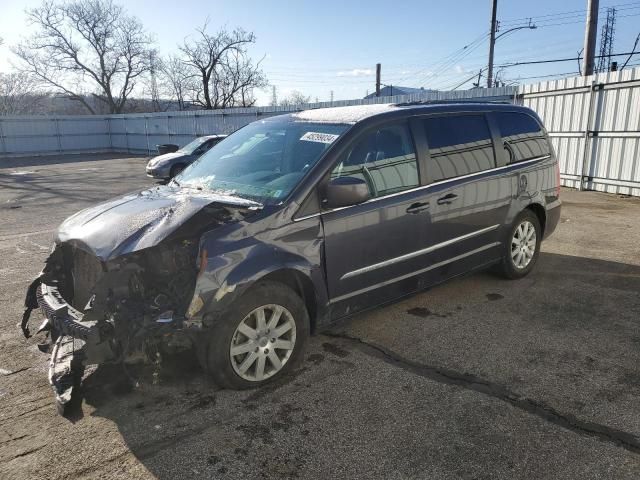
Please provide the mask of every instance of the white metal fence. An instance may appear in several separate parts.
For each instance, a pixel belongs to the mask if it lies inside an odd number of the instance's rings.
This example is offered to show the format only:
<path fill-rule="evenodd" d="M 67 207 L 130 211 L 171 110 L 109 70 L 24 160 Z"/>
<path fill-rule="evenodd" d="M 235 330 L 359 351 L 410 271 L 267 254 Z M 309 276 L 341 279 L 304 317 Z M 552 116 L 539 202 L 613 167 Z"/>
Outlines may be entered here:
<path fill-rule="evenodd" d="M 0 159 L 20 155 L 114 151 L 152 154 L 160 143 L 186 144 L 195 137 L 207 134 L 230 133 L 253 120 L 307 108 L 435 100 L 491 99 L 506 100 L 517 97 L 519 102 L 537 111 L 546 125 L 560 161 L 562 183 L 566 186 L 640 196 L 640 68 L 585 77 L 575 77 L 523 86 L 516 91 L 513 87 L 449 92 L 428 92 L 412 95 L 320 103 L 288 107 L 265 107 L 204 111 L 185 111 L 139 114 L 93 116 L 21 117 L 0 117 Z"/>
<path fill-rule="evenodd" d="M 118 151 L 136 153 L 154 153 L 158 143 L 173 143 L 182 146 L 198 136 L 213 134 L 229 133 L 257 119 L 303 109 L 336 106 L 407 102 L 423 100 L 458 100 L 474 98 L 508 100 L 514 97 L 516 90 L 512 87 L 448 92 L 427 92 L 410 95 L 318 103 L 285 107 L 263 107 L 202 111 L 177 111 L 145 114 L 58 116 L 40 116 L 0 117 L 0 158 L 28 155 Z"/>
<path fill-rule="evenodd" d="M 518 93 L 520 101 L 537 112 L 544 122 L 559 157 L 562 183 L 567 186 L 577 188 L 640 196 L 640 68 L 583 77 L 573 77 L 521 87 Z"/>

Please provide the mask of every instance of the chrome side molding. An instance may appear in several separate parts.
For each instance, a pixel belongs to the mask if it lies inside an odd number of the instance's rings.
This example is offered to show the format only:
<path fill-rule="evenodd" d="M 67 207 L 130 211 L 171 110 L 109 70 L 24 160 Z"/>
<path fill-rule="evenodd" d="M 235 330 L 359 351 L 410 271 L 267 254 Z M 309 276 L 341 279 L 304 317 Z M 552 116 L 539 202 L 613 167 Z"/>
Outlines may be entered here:
<path fill-rule="evenodd" d="M 357 295 L 404 280 L 454 262 L 475 254 L 482 252 L 500 245 L 502 242 L 494 242 L 449 259 L 433 264 L 428 267 L 382 282 L 370 286 L 359 290 L 354 291 L 344 295 L 331 299 L 329 303 L 332 304 L 342 301 Z"/>
<path fill-rule="evenodd" d="M 396 257 L 349 272 L 345 273 L 339 280 L 343 280 L 362 274 L 381 268 L 426 254 L 461 241 L 493 231 L 501 226 L 497 224 L 492 226 L 488 227 L 457 237 L 448 240 L 425 248 Z"/>

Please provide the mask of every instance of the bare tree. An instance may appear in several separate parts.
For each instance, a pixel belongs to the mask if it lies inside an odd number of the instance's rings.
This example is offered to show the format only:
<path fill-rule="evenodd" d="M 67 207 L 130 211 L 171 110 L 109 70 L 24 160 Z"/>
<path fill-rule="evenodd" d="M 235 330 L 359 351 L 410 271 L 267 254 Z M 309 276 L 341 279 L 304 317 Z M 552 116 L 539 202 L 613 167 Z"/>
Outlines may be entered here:
<path fill-rule="evenodd" d="M 256 102 L 252 92 L 256 88 L 263 88 L 268 84 L 260 67 L 260 62 L 254 64 L 247 52 L 248 45 L 255 42 L 254 34 L 240 29 L 236 29 L 230 32 L 223 29 L 214 34 L 207 33 L 207 22 L 203 27 L 197 30 L 196 38 L 186 40 L 179 48 L 182 54 L 182 62 L 190 71 L 189 78 L 195 76 L 198 80 L 197 84 L 190 84 L 190 98 L 191 102 L 206 109 L 223 108 L 235 106 L 251 106 Z"/>
<path fill-rule="evenodd" d="M 301 92 L 296 90 L 292 90 L 289 95 L 281 100 L 280 103 L 281 106 L 292 106 L 310 103 L 311 98 L 310 96 L 306 96 Z"/>
<path fill-rule="evenodd" d="M 171 55 L 162 60 L 159 67 L 160 73 L 160 90 L 168 99 L 177 103 L 179 110 L 186 110 L 188 103 L 188 98 L 189 92 L 197 91 L 198 81 L 197 76 L 187 68 L 180 58 L 174 55 Z"/>
<path fill-rule="evenodd" d="M 40 91 L 36 82 L 32 77 L 19 73 L 12 73 L 6 74 L 0 73 L 0 115 L 19 115 L 44 113 L 48 107 L 47 100 L 48 95 Z"/>
<path fill-rule="evenodd" d="M 42 5 L 27 12 L 29 20 L 36 28 L 35 34 L 14 47 L 13 51 L 22 61 L 22 70 L 36 76 L 43 83 L 79 102 L 92 113 L 96 113 L 95 103 L 87 100 L 86 92 L 81 90 L 90 84 L 91 96 L 110 113 L 121 113 L 141 76 L 149 71 L 149 50 L 152 42 L 141 23 L 134 17 L 128 15 L 122 7 L 109 0 L 45 0 Z"/>

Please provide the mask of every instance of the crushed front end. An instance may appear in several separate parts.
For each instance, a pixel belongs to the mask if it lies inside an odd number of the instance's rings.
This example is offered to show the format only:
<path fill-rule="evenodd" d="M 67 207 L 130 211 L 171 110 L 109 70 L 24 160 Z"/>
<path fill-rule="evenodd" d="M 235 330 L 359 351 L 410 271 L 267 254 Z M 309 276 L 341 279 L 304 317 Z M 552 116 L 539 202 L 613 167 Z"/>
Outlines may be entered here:
<path fill-rule="evenodd" d="M 46 332 L 48 341 L 38 346 L 42 351 L 51 354 L 49 379 L 56 395 L 58 409 L 62 413 L 86 365 L 108 362 L 123 362 L 146 355 L 157 354 L 159 348 L 168 343 L 190 345 L 182 329 L 186 311 L 193 295 L 197 273 L 198 244 L 191 240 L 177 240 L 160 243 L 154 247 L 130 253 L 105 262 L 73 242 L 56 244 L 41 273 L 28 288 L 21 328 L 26 337 L 30 337 L 29 322 L 31 311 L 39 307 L 45 318 L 37 333 Z"/>
<path fill-rule="evenodd" d="M 32 311 L 39 308 L 46 318 L 38 330 L 47 334 L 47 341 L 38 346 L 43 351 L 51 354 L 50 381 L 55 391 L 59 409 L 63 412 L 85 365 L 109 362 L 124 362 L 134 359 L 157 358 L 159 353 L 187 348 L 202 343 L 202 322 L 192 319 L 186 320 L 187 312 L 202 309 L 196 290 L 201 293 L 204 289 L 195 287 L 208 263 L 206 248 L 200 253 L 200 243 L 203 233 L 234 228 L 248 216 L 260 210 L 261 204 L 248 200 L 195 188 L 185 188 L 172 184 L 126 195 L 78 212 L 65 220 L 56 233 L 54 247 L 40 275 L 32 282 L 27 291 L 22 327 L 25 337 L 30 337 L 29 321 Z"/>

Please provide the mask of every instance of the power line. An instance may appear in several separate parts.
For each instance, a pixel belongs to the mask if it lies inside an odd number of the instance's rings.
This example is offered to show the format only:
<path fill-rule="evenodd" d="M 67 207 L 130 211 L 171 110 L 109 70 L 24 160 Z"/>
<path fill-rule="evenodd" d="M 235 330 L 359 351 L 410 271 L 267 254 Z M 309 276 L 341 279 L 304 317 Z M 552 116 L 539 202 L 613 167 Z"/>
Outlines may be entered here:
<path fill-rule="evenodd" d="M 510 67 L 522 65 L 542 64 L 549 63 L 554 63 L 572 61 L 580 60 L 583 57 L 577 57 L 558 59 L 543 60 L 522 62 L 510 63 L 502 64 L 497 66 L 504 67 Z M 628 55 L 640 53 L 640 52 L 627 52 L 625 53 L 611 54 L 610 57 L 626 56 Z M 594 57 L 597 58 L 601 58 L 601 54 Z"/>
<path fill-rule="evenodd" d="M 511 82 L 515 81 L 518 82 L 521 80 L 526 80 L 544 78 L 560 77 L 571 76 L 578 76 L 574 70 L 569 72 L 564 72 L 551 74 L 541 75 L 536 75 L 524 77 L 518 77 L 512 80 L 507 80 Z M 637 63 L 629 64 L 628 67 L 631 67 L 640 65 L 640 62 Z"/>
<path fill-rule="evenodd" d="M 437 61 L 436 63 L 419 70 L 413 74 L 400 79 L 398 83 L 402 83 L 412 77 L 415 79 L 417 77 L 421 77 L 423 82 L 428 77 L 433 74 L 433 70 L 437 69 L 451 62 L 451 60 L 456 59 L 454 62 L 470 48 L 472 50 L 476 48 L 479 42 L 484 41 L 488 35 L 487 31 L 468 44 Z"/>
<path fill-rule="evenodd" d="M 466 71 L 446 73 L 448 68 L 465 59 L 470 60 L 481 59 L 485 56 L 469 56 L 481 46 L 487 38 L 483 35 L 466 46 L 444 57 L 433 65 L 433 70 L 429 71 L 429 67 L 424 67 L 414 72 L 406 73 L 396 73 L 384 74 L 388 83 L 390 79 L 395 84 L 401 85 L 408 80 L 411 85 L 423 86 L 427 81 L 431 81 L 436 78 L 440 79 L 448 77 L 467 75 L 469 70 L 484 65 L 484 62 L 470 65 L 466 64 Z M 293 83 L 306 84 L 325 84 L 338 82 L 352 85 L 370 83 L 373 78 L 373 74 L 360 77 L 325 75 L 283 72 L 275 71 L 271 73 L 267 70 L 270 79 L 282 82 L 291 82 L 292 76 L 297 81 Z M 510 65 L 510 66 L 531 64 L 516 57 L 515 62 L 504 62 L 498 66 Z M 556 48 L 558 44 L 548 45 L 548 48 Z M 511 52 L 500 52 L 503 57 Z M 442 83 L 442 81 L 431 85 L 434 87 Z M 567 40 L 566 45 L 575 43 Z M 522 46 L 515 51 L 522 51 Z M 578 57 L 570 57 L 575 61 Z M 348 69 L 335 69 L 339 71 Z"/>
<path fill-rule="evenodd" d="M 459 63 L 462 60 L 467 57 L 485 43 L 488 39 L 488 34 L 485 34 L 479 41 L 465 51 L 460 52 L 458 55 L 449 59 L 450 60 L 438 66 L 438 67 L 424 75 L 417 80 L 416 85 L 421 86 L 426 84 L 430 80 L 438 77 L 445 71 Z"/>
<path fill-rule="evenodd" d="M 484 33 L 471 42 L 447 55 L 431 65 L 402 63 L 397 67 L 387 67 L 385 71 L 408 69 L 417 66 L 416 71 L 406 72 L 393 72 L 385 74 L 384 81 L 398 85 L 406 84 L 420 86 L 428 85 L 432 88 L 461 81 L 463 76 L 471 75 L 470 68 L 477 68 L 476 65 L 470 66 L 468 61 L 483 58 L 472 54 L 486 42 L 488 34 Z M 352 76 L 347 73 L 359 68 L 348 67 L 328 69 L 324 67 L 311 65 L 303 68 L 280 66 L 272 70 L 266 69 L 270 79 L 275 82 L 284 82 L 295 85 L 323 85 L 339 83 L 353 87 L 371 83 L 374 77 L 373 71 L 362 76 Z M 539 28 L 578 24 L 583 23 L 586 10 L 575 10 L 563 12 L 511 19 L 499 22 L 502 30 L 509 26 L 534 20 Z M 580 60 L 580 56 L 576 57 L 567 54 L 567 58 L 521 61 L 517 55 L 515 61 L 503 63 L 495 66 L 504 68 L 522 65 L 533 65 L 547 63 L 566 62 Z M 616 3 L 615 8 L 625 14 L 617 15 L 617 19 L 640 16 L 640 2 Z M 465 70 L 454 72 L 451 67 L 465 60 Z M 616 54 L 611 56 L 629 55 L 629 59 L 639 53 L 631 52 L 627 54 Z M 511 55 L 509 51 L 501 51 L 500 56 Z M 547 46 L 557 51 L 558 43 Z M 519 43 L 520 47 L 514 52 L 522 52 L 523 44 Z M 321 73 L 311 73 L 311 70 L 321 70 Z M 365 66 L 359 70 L 373 70 Z M 604 6 L 599 10 L 605 10 L 611 6 Z M 566 41 L 567 45 L 575 43 L 572 41 Z M 339 72 L 345 72 L 345 75 L 338 75 Z M 477 66 L 484 65 L 484 61 Z"/>
<path fill-rule="evenodd" d="M 580 10 L 574 10 L 541 15 L 530 16 L 504 20 L 500 20 L 500 26 L 508 25 L 527 22 L 530 20 L 534 20 L 540 22 L 549 21 L 543 19 L 550 18 L 557 20 L 566 17 L 581 17 L 582 21 L 587 11 L 585 8 Z M 628 2 L 630 3 L 617 4 L 600 7 L 599 10 L 606 11 L 607 8 L 615 8 L 620 11 L 640 8 L 640 2 Z"/>
<path fill-rule="evenodd" d="M 625 68 L 628 64 L 631 58 L 634 54 L 639 41 L 640 41 L 640 34 L 638 34 L 636 38 L 632 49 L 632 53 L 629 56 L 625 62 L 622 66 L 621 70 Z"/>

